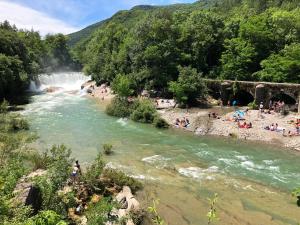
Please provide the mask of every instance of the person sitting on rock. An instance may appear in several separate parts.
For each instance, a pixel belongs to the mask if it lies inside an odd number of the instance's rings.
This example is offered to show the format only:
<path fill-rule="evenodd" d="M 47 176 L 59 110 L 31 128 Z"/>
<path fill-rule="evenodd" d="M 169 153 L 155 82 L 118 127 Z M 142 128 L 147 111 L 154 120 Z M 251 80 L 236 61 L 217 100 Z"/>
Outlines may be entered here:
<path fill-rule="evenodd" d="M 185 126 L 183 127 L 187 128 L 190 124 L 190 122 L 188 118 L 185 118 Z"/>

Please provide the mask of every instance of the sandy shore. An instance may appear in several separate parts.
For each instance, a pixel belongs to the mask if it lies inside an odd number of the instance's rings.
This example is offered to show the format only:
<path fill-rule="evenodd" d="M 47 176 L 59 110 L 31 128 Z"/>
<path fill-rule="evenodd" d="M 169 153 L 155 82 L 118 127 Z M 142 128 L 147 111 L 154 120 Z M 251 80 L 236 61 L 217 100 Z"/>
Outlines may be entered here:
<path fill-rule="evenodd" d="M 296 113 L 291 113 L 287 116 L 283 116 L 277 113 L 265 114 L 260 115 L 258 110 L 249 110 L 244 118 L 247 123 L 252 123 L 253 127 L 249 129 L 243 128 L 239 128 L 236 122 L 228 121 L 234 115 L 234 109 L 229 107 L 217 107 L 205 109 L 194 108 L 188 109 L 172 108 L 162 109 L 158 110 L 158 112 L 169 124 L 175 128 L 174 126 L 176 118 L 183 119 L 184 117 L 189 119 L 191 125 L 187 128 L 176 128 L 179 129 L 183 129 L 190 132 L 193 132 L 197 135 L 210 135 L 230 137 L 235 137 L 239 139 L 265 142 L 270 144 L 274 144 L 300 151 L 300 136 L 295 136 L 291 137 L 283 135 L 282 131 L 273 131 L 265 130 L 264 127 L 277 123 L 280 129 L 284 128 L 287 134 L 289 130 L 291 131 L 295 131 L 295 127 L 289 121 L 295 120 Z M 95 82 L 86 82 L 83 86 L 91 97 L 98 99 L 100 103 L 106 105 L 113 99 L 114 95 L 109 87 L 102 85 L 98 87 L 96 86 Z M 208 118 L 208 112 L 214 112 L 218 114 L 220 118 L 218 119 Z"/>
<path fill-rule="evenodd" d="M 231 136 L 241 139 L 247 140 L 260 141 L 272 144 L 276 144 L 282 146 L 295 149 L 300 151 L 300 136 L 288 137 L 290 136 L 283 136 L 283 131 L 272 131 L 263 129 L 273 123 L 277 123 L 279 129 L 285 129 L 287 135 L 289 130 L 291 131 L 295 131 L 294 125 L 289 123 L 289 121 L 294 120 L 297 115 L 292 113 L 286 116 L 283 116 L 277 113 L 265 114 L 260 115 L 258 110 L 249 110 L 244 118 L 247 123 L 252 123 L 253 127 L 249 129 L 243 128 L 239 128 L 236 122 L 230 121 L 228 119 L 232 118 L 234 113 L 232 108 L 224 108 L 216 107 L 218 108 L 204 109 L 190 109 L 187 113 L 187 109 L 175 109 L 159 110 L 160 115 L 170 124 L 174 126 L 176 118 L 182 119 L 184 117 L 189 118 L 191 125 L 187 128 L 181 128 L 193 132 L 198 135 L 204 135 Z M 218 119 L 208 118 L 208 112 L 216 112 L 221 117 Z M 245 121 L 241 121 L 242 124 Z"/>

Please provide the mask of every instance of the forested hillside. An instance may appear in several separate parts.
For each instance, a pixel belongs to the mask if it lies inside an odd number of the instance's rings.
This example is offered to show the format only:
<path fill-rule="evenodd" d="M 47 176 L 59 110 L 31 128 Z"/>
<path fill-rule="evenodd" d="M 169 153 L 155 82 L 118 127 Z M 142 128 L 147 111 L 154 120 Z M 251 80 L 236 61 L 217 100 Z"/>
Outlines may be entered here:
<path fill-rule="evenodd" d="M 77 67 L 70 54 L 67 45 L 67 39 L 63 34 L 51 35 L 47 35 L 43 40 L 38 32 L 33 31 L 19 30 L 5 21 L 4 23 L 0 23 L 0 100 L 4 97 L 8 98 L 22 93 L 28 86 L 30 80 L 34 80 L 38 73 L 55 71 L 63 69 L 73 69 Z"/>
<path fill-rule="evenodd" d="M 73 51 L 84 67 L 84 71 L 92 76 L 98 83 L 105 82 L 110 82 L 119 74 L 125 75 L 131 78 L 136 89 L 166 89 L 170 81 L 178 80 L 179 66 L 185 67 L 189 66 L 195 69 L 206 77 L 211 78 L 283 82 L 300 82 L 300 2 L 295 0 L 208 0 L 189 4 L 183 4 L 160 7 L 140 6 L 127 11 L 122 11 L 94 28 L 92 34 L 82 39 L 73 47 Z"/>

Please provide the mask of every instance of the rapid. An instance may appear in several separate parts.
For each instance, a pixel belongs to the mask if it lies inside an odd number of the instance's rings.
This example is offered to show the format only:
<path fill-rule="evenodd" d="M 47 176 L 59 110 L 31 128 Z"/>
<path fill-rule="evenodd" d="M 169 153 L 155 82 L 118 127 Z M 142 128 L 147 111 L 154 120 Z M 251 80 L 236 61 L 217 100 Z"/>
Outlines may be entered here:
<path fill-rule="evenodd" d="M 171 129 L 167 130 L 159 130 L 149 125 L 135 123 L 126 119 L 120 119 L 107 116 L 104 111 L 104 106 L 94 99 L 87 97 L 81 88 L 81 84 L 91 79 L 80 73 L 59 73 L 48 75 L 42 75 L 37 82 L 31 84 L 31 101 L 21 113 L 30 121 L 32 131 L 36 132 L 39 138 L 33 145 L 44 150 L 54 144 L 63 144 L 72 149 L 73 157 L 77 159 L 84 165 L 88 165 L 102 149 L 104 142 L 113 144 L 114 155 L 104 157 L 111 167 L 117 168 L 138 179 L 142 180 L 145 186 L 144 191 L 139 194 L 139 198 L 145 206 L 151 204 L 152 199 L 160 199 L 159 211 L 163 218 L 171 225 L 181 225 L 190 224 L 194 225 L 207 224 L 206 215 L 209 209 L 207 198 L 218 192 L 219 198 L 217 208 L 220 220 L 217 224 L 255 224 L 260 225 L 283 224 L 297 224 L 300 220 L 299 209 L 290 193 L 295 188 L 300 186 L 300 155 L 295 152 L 259 143 L 212 137 L 197 137 L 191 134 Z M 59 88 L 50 93 L 42 90 L 52 87 Z"/>

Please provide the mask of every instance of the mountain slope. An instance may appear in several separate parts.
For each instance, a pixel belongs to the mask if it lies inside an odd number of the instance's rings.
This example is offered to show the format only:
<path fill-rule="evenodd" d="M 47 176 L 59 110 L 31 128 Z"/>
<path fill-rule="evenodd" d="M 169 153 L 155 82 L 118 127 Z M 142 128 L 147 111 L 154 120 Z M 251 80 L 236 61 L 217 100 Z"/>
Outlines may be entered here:
<path fill-rule="evenodd" d="M 175 4 L 164 6 L 160 6 L 140 5 L 136 6 L 129 10 L 124 10 L 120 11 L 115 14 L 110 18 L 96 23 L 89 26 L 79 31 L 72 33 L 68 35 L 69 39 L 68 44 L 72 47 L 76 45 L 79 42 L 90 37 L 93 32 L 104 27 L 108 22 L 116 22 L 125 23 L 125 25 L 129 25 L 137 20 L 137 18 L 142 17 L 146 14 L 145 13 L 156 11 L 160 9 L 167 9 L 171 11 L 180 10 L 190 10 L 195 9 L 200 7 L 199 1 L 195 3 L 191 4 Z M 207 2 L 211 2 L 209 3 L 210 5 L 212 1 L 201 1 L 201 7 L 208 4 Z"/>

